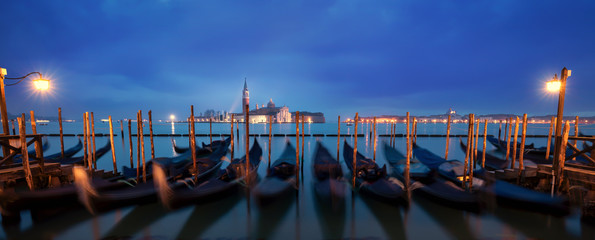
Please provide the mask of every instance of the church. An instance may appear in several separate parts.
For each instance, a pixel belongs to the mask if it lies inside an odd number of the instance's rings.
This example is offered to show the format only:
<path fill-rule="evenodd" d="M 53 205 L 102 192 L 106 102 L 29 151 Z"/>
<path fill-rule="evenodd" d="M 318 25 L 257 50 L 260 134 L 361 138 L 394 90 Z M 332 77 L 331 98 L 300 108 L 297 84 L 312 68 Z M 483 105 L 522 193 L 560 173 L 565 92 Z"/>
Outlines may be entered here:
<path fill-rule="evenodd" d="M 284 123 L 293 122 L 292 118 L 292 114 L 289 112 L 289 108 L 286 106 L 281 107 L 277 107 L 271 98 L 265 107 L 264 103 L 260 108 L 258 104 L 255 105 L 255 109 L 249 111 L 250 119 L 250 123 L 265 123 L 269 121 L 269 117 L 272 117 L 272 121 L 275 123 Z M 244 86 L 242 93 L 242 114 L 235 114 L 234 120 L 244 122 L 244 118 L 246 109 L 249 109 L 250 102 L 249 101 L 249 92 L 246 81 L 245 79 Z"/>
<path fill-rule="evenodd" d="M 287 106 L 277 107 L 276 106 L 272 99 L 265 106 L 264 104 L 260 106 L 257 104 L 255 104 L 255 109 L 249 110 L 250 119 L 250 123 L 267 123 L 272 116 L 272 123 L 287 123 L 294 122 L 293 116 L 295 115 L 288 111 L 290 110 Z M 244 118 L 246 109 L 250 109 L 249 106 L 250 105 L 249 92 L 246 81 L 245 79 L 244 86 L 242 93 L 242 114 L 237 113 L 234 117 L 235 121 L 244 122 Z M 306 113 L 299 115 L 304 115 L 305 122 L 320 122 L 324 123 L 324 117 L 322 113 Z"/>

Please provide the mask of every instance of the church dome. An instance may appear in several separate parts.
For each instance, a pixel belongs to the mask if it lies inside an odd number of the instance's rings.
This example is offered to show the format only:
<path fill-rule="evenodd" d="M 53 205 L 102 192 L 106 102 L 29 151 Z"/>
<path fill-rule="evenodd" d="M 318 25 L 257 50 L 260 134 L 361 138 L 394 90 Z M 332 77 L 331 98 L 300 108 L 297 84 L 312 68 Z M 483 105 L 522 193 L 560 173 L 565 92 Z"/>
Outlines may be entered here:
<path fill-rule="evenodd" d="M 267 104 L 267 108 L 275 108 L 275 104 L 273 103 L 272 98 L 271 98 L 269 102 Z"/>

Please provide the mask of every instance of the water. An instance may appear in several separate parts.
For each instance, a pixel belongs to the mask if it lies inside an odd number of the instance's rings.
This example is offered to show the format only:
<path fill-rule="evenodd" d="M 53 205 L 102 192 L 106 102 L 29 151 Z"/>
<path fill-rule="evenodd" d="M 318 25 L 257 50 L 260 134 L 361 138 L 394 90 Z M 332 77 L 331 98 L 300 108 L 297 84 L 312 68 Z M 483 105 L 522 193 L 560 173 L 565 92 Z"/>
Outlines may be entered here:
<path fill-rule="evenodd" d="M 40 223 L 33 223 L 28 212 L 23 212 L 21 226 L 14 228 L 4 228 L 0 233 L 0 238 L 31 239 L 99 239 L 103 238 L 160 239 L 250 239 L 257 238 L 280 239 L 327 239 L 348 238 L 371 239 L 428 239 L 432 238 L 471 239 L 525 239 L 529 238 L 548 239 L 595 239 L 595 228 L 580 222 L 578 210 L 564 218 L 503 208 L 478 214 L 455 210 L 415 197 L 409 209 L 391 206 L 354 194 L 347 194 L 345 210 L 338 212 L 328 212 L 328 207 L 319 205 L 313 196 L 311 163 L 317 141 L 321 141 L 332 153 L 336 153 L 337 137 L 305 137 L 304 148 L 304 178 L 297 196 L 284 201 L 268 209 L 260 209 L 245 192 L 208 204 L 192 206 L 173 211 L 164 210 L 159 204 L 128 207 L 93 216 L 83 209 L 63 213 L 53 219 Z M 125 124 L 125 137 L 118 136 L 114 138 L 118 166 L 130 165 L 127 125 Z M 155 156 L 166 157 L 174 155 L 170 137 L 154 137 Z M 305 134 L 337 134 L 337 123 L 305 124 Z M 187 123 L 154 123 L 154 133 L 188 133 Z M 440 155 L 444 154 L 445 138 L 418 138 L 417 143 Z M 296 137 L 273 137 L 271 158 L 272 162 L 281 154 L 285 141 L 291 141 L 295 146 Z M 418 134 L 446 134 L 446 124 L 418 124 Z M 258 172 L 260 176 L 265 176 L 268 159 L 268 137 L 256 137 L 263 148 L 263 160 Z M 358 150 L 369 157 L 373 156 L 373 144 L 367 136 L 358 138 Z M 451 137 L 449 159 L 464 159 L 464 154 L 458 145 L 458 139 Z M 273 133 L 295 134 L 295 124 L 273 124 Z M 549 124 L 528 125 L 528 134 L 547 134 Z M 82 123 L 64 123 L 64 132 L 74 134 L 82 132 Z M 111 154 L 107 154 L 97 161 L 98 168 L 112 170 Z M 389 138 L 379 137 L 376 155 L 379 165 L 386 164 L 381 143 Z M 37 127 L 39 133 L 59 133 L 56 122 Z M 230 133 L 230 124 L 213 123 L 213 134 Z M 252 124 L 249 133 L 265 134 L 268 130 L 268 124 Z M 48 155 L 60 150 L 59 137 L 48 137 L 50 144 Z M 453 124 L 450 134 L 465 134 L 467 129 L 465 124 Z M 245 139 L 241 138 L 235 149 L 235 156 L 243 156 L 245 149 Z M 96 133 L 109 133 L 109 124 L 97 122 Z M 579 126 L 584 134 L 595 135 L 595 127 L 591 125 Z M 536 146 L 544 146 L 548 138 L 528 138 L 527 143 L 535 142 Z M 196 124 L 198 134 L 208 134 L 209 124 Z M 188 146 L 188 137 L 174 137 L 179 146 Z M 65 149 L 76 143 L 77 137 L 65 137 Z M 145 148 L 147 160 L 151 157 L 150 140 L 145 137 Z M 387 124 L 378 124 L 378 134 L 389 134 Z M 498 124 L 489 124 L 488 134 L 498 135 Z M 397 150 L 405 151 L 405 138 L 397 138 Z M 370 133 L 370 124 L 359 125 L 358 133 Z M 353 133 L 353 126 L 341 125 L 342 134 Z M 97 137 L 97 149 L 106 143 L 109 137 Z M 209 137 L 198 137 L 197 142 L 209 142 Z M 404 124 L 397 126 L 397 133 L 404 133 Z M 119 123 L 115 123 L 115 133 L 120 135 Z M 354 139 L 347 136 L 346 141 L 352 145 Z M 136 140 L 133 136 L 133 149 L 136 149 Z M 240 135 L 244 133 L 243 125 L 240 125 Z M 145 124 L 145 133 L 149 133 L 148 124 Z M 132 129 L 134 134 L 136 126 L 133 122 Z M 348 170 L 343 164 L 344 174 Z M 493 150 L 489 143 L 488 150 Z"/>

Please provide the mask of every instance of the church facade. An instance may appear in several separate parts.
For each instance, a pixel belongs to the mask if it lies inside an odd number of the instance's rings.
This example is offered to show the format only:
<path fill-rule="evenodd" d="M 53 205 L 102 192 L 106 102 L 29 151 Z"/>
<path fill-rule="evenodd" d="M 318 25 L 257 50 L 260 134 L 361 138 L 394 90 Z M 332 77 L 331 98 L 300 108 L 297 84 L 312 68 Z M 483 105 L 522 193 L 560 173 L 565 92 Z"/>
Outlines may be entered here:
<path fill-rule="evenodd" d="M 274 123 L 287 123 L 294 122 L 293 115 L 289 110 L 288 106 L 276 107 L 276 106 L 272 99 L 265 105 L 264 104 L 260 106 L 257 104 L 255 105 L 255 109 L 249 110 L 250 119 L 249 119 L 250 123 L 265 123 L 269 122 L 270 117 Z M 234 117 L 235 121 L 244 122 L 245 110 L 249 108 L 250 101 L 249 100 L 249 92 L 246 81 L 245 79 L 244 86 L 242 93 L 242 105 L 243 109 L 241 114 L 235 114 Z M 316 113 L 316 117 L 307 118 L 312 122 L 320 122 L 324 123 L 324 117 L 322 113 Z"/>

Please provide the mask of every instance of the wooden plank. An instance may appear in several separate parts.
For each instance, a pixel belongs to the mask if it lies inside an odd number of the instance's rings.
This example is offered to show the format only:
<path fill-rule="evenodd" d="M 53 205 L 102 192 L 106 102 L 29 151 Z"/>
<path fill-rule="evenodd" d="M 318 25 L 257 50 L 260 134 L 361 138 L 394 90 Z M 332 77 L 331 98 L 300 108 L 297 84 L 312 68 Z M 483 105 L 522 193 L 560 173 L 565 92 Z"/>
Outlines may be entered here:
<path fill-rule="evenodd" d="M 564 176 L 570 180 L 584 183 L 589 184 L 595 185 L 595 170 L 581 169 L 582 168 L 570 167 L 568 165 L 564 167 Z M 551 164 L 538 164 L 537 166 L 539 174 L 550 176 L 552 175 L 552 168 L 553 168 Z"/>
<path fill-rule="evenodd" d="M 12 180 L 17 180 L 22 179 L 26 177 L 26 173 L 23 169 L 22 164 L 17 164 L 20 166 L 15 166 L 11 168 L 0 169 L 0 182 Z M 45 174 L 54 175 L 61 175 L 62 171 L 59 163 L 46 163 L 44 166 Z M 32 176 L 36 176 L 42 173 L 39 163 L 31 163 L 29 166 Z"/>
<path fill-rule="evenodd" d="M 573 159 L 577 156 L 580 155 L 593 163 L 595 163 L 595 160 L 594 160 L 589 156 L 584 153 L 586 153 L 595 148 L 595 146 L 593 146 L 589 148 L 583 149 L 582 151 L 578 149 L 573 145 L 569 144 L 568 147 L 571 148 L 574 152 L 575 153 L 565 159 L 569 160 L 567 159 Z"/>

